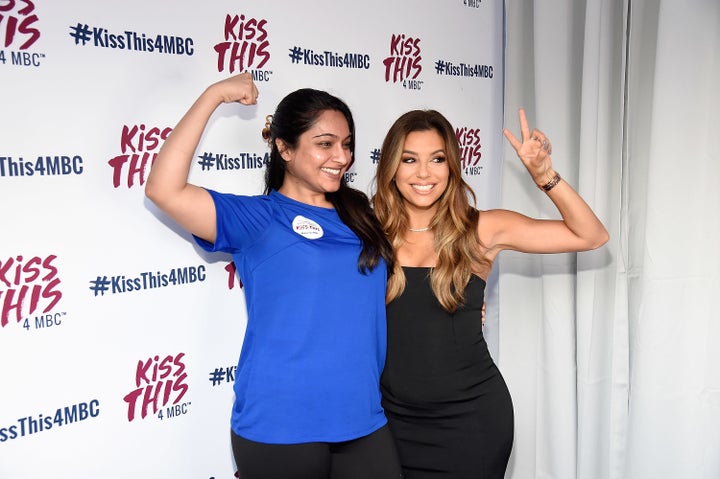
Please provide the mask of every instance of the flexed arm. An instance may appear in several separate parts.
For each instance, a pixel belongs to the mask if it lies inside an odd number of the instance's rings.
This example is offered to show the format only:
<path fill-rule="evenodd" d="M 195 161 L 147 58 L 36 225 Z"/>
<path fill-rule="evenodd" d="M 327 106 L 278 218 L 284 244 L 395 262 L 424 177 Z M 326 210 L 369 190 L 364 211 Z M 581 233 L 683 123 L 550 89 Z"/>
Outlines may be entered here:
<path fill-rule="evenodd" d="M 495 250 L 508 249 L 532 253 L 553 253 L 583 251 L 597 248 L 608 241 L 608 232 L 589 206 L 575 190 L 553 170 L 551 158 L 552 145 L 543 132 L 537 129 L 530 130 L 524 110 L 520 109 L 519 114 L 521 139 L 516 138 L 507 128 L 503 132 L 532 177 L 535 184 L 545 192 L 553 202 L 562 216 L 562 220 L 545 220 L 533 219 L 515 212 L 500 210 L 489 211 L 482 215 L 479 225 L 479 233 L 483 242 Z"/>
<path fill-rule="evenodd" d="M 250 73 L 243 73 L 210 85 L 200 96 L 186 113 L 165 141 L 152 167 L 145 186 L 146 196 L 151 200 L 164 212 L 191 233 L 210 242 L 214 242 L 216 234 L 215 209 L 212 199 L 206 189 L 187 183 L 192 160 L 204 130 L 210 117 L 218 106 L 223 103 L 237 102 L 247 105 L 256 104 L 258 93 Z"/>

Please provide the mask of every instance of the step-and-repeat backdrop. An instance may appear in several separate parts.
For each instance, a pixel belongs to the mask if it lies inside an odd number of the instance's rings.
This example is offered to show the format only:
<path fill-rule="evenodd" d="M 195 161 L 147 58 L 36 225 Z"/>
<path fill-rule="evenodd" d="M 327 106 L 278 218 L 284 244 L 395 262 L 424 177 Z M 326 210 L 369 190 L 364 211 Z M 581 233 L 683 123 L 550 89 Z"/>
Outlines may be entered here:
<path fill-rule="evenodd" d="M 246 319 L 243 291 L 229 256 L 202 253 L 189 236 L 145 199 L 143 187 L 155 156 L 177 121 L 208 84 L 236 73 L 251 71 L 261 93 L 257 106 L 222 105 L 213 116 L 196 155 L 190 181 L 212 188 L 245 194 L 261 193 L 268 150 L 259 132 L 283 95 L 301 87 L 324 88 L 348 102 L 357 120 L 356 162 L 346 176 L 350 184 L 371 194 L 373 175 L 384 133 L 396 117 L 412 108 L 436 108 L 454 124 L 462 150 L 464 171 L 483 208 L 497 206 L 502 143 L 503 3 L 496 0 L 463 0 L 395 2 L 373 0 L 350 2 L 135 0 L 108 3 L 85 0 L 0 0 L 0 447 L 0 477 L 7 479 L 44 477 L 71 478 L 179 477 L 229 479 L 236 476 L 228 438 L 232 387 Z"/>

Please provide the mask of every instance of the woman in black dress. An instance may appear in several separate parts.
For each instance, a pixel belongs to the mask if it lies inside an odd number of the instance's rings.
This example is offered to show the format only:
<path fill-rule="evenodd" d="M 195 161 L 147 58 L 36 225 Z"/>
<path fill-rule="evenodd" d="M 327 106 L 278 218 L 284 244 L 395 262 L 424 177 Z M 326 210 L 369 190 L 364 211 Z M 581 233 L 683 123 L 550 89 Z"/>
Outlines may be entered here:
<path fill-rule="evenodd" d="M 608 239 L 607 231 L 584 200 L 552 169 L 550 142 L 540 130 L 530 130 L 523 109 L 519 112 L 521 140 L 507 130 L 503 131 L 537 186 L 549 196 L 560 212 L 563 220 L 539 220 L 506 210 L 479 211 L 468 202 L 475 196 L 462 177 L 459 147 L 453 128 L 444 116 L 434 110 L 415 110 L 402 115 L 391 127 L 383 143 L 376 175 L 375 211 L 392 243 L 396 254 L 395 268 L 388 284 L 388 354 L 381 383 L 383 405 L 397 443 L 406 479 L 456 479 L 503 478 L 513 442 L 513 407 L 506 384 L 490 356 L 482 333 L 481 314 L 486 280 L 498 253 L 504 249 L 533 253 L 552 253 L 582 251 L 601 247 Z"/>

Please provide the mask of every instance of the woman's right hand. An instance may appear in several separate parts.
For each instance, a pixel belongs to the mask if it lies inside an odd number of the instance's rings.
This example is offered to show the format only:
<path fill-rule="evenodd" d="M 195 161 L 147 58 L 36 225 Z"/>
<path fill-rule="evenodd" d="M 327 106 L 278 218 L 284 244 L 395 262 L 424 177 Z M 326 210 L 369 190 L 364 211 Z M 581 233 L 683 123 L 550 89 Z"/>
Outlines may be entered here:
<path fill-rule="evenodd" d="M 212 91 L 219 96 L 220 100 L 224 103 L 231 103 L 236 102 L 245 105 L 251 105 L 256 104 L 259 93 L 250 72 L 245 72 L 227 78 L 216 83 L 211 86 Z"/>

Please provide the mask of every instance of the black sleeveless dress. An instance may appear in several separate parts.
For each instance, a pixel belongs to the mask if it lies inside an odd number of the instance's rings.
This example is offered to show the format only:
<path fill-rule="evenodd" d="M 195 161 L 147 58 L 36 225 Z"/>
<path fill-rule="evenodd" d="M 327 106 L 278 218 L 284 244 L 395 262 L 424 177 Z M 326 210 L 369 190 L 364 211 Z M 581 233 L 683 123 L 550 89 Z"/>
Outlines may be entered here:
<path fill-rule="evenodd" d="M 476 479 L 503 478 L 513 443 L 513 407 L 508 389 L 488 350 L 482 331 L 481 310 L 484 299 L 485 281 L 474 275 L 465 290 L 465 305 L 452 314 L 445 311 L 436 300 L 431 288 L 429 276 L 430 267 L 403 267 L 407 282 L 404 292 L 387 307 L 388 337 L 387 359 L 381 382 L 384 408 L 398 446 L 405 479 Z"/>

